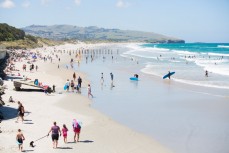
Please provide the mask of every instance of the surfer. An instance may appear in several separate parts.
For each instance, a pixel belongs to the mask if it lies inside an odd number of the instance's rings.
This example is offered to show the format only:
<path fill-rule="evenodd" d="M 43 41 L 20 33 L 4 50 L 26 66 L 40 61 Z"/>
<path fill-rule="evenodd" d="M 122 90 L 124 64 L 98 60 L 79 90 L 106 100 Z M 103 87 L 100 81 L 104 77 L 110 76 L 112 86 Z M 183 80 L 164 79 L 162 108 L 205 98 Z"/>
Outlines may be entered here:
<path fill-rule="evenodd" d="M 171 74 L 169 70 L 168 73 L 168 78 L 170 79 Z"/>
<path fill-rule="evenodd" d="M 138 74 L 134 74 L 134 77 L 137 78 L 138 78 Z"/>

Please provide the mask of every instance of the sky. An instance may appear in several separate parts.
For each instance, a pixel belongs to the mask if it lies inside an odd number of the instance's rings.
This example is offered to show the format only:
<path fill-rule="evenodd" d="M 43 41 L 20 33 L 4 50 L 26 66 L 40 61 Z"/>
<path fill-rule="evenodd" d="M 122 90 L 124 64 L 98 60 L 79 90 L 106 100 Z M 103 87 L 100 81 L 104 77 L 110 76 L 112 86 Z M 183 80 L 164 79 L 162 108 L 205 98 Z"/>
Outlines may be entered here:
<path fill-rule="evenodd" d="M 124 30 L 133 30 L 153 32 L 182 39 L 188 42 L 229 42 L 229 0 L 0 0 L 0 23 L 6 23 L 15 27 L 20 28 L 35 24 L 36 25 L 44 25 L 67 24 L 85 27 L 86 26 L 96 26 L 106 28 L 116 28 Z"/>

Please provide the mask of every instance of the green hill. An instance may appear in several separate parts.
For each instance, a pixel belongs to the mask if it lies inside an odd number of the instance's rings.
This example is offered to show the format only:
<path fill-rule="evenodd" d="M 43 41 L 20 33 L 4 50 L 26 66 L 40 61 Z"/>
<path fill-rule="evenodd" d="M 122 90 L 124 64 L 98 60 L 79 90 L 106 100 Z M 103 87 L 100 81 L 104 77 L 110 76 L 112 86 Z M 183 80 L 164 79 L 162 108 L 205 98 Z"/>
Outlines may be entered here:
<path fill-rule="evenodd" d="M 45 45 L 49 46 L 58 44 L 58 42 L 38 37 L 33 36 L 28 34 L 26 35 L 24 31 L 11 26 L 5 23 L 0 23 L 0 45 L 4 46 L 7 48 L 13 48 L 18 49 L 22 48 L 23 49 L 32 48 L 41 47 Z"/>
<path fill-rule="evenodd" d="M 183 43 L 186 41 L 176 38 L 170 37 L 155 33 L 151 32 L 132 31 L 130 30 L 111 29 L 99 28 L 95 26 L 85 27 L 81 27 L 69 25 L 58 25 L 46 26 L 36 25 L 32 25 L 21 29 L 23 29 L 27 34 L 55 40 L 71 40 L 92 41 L 102 41 L 123 42 L 141 42 L 162 43 Z"/>
<path fill-rule="evenodd" d="M 25 32 L 23 30 L 19 29 L 16 28 L 8 25 L 9 24 L 4 23 L 0 23 L 0 41 L 12 41 L 17 40 L 24 39 L 25 35 Z"/>

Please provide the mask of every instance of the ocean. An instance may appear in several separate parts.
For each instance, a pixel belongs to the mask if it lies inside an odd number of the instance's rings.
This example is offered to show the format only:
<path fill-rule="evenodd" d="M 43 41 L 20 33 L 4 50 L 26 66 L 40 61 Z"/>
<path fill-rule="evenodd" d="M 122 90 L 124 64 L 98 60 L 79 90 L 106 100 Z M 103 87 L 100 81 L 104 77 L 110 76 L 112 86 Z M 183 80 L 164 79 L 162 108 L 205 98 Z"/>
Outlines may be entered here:
<path fill-rule="evenodd" d="M 222 88 L 229 89 L 229 43 L 188 43 L 184 44 L 151 44 L 133 45 L 135 44 L 128 45 L 129 51 L 124 52 L 122 56 L 127 57 L 131 57 L 135 60 L 145 65 L 143 69 L 141 69 L 142 72 L 147 74 L 154 75 L 159 77 L 163 77 L 168 71 L 172 71 L 177 72 L 172 77 L 175 81 L 187 84 L 210 87 L 218 88 Z M 205 77 L 205 73 L 206 69 L 208 72 L 208 77 Z"/>
<path fill-rule="evenodd" d="M 229 116 L 228 112 L 229 108 L 228 98 L 229 88 L 228 64 L 229 64 L 228 44 L 134 44 L 118 44 L 110 45 L 89 49 L 92 53 L 82 55 L 83 59 L 80 64 L 76 63 L 73 69 L 86 73 L 91 85 L 93 96 L 91 106 L 118 122 L 134 130 L 150 137 L 166 147 L 177 153 L 213 153 L 218 152 L 225 153 L 229 152 L 228 146 L 229 140 L 229 124 L 228 120 Z M 169 71 L 175 71 L 176 73 L 172 75 L 171 80 L 161 78 Z M 139 81 L 132 81 L 128 79 L 136 74 L 139 74 Z M 82 88 L 82 94 L 87 96 L 87 88 Z M 110 75 L 111 71 L 114 75 L 114 81 L 112 85 Z M 205 78 L 205 70 L 209 70 L 209 76 Z M 104 81 L 105 82 L 101 83 L 101 73 L 103 73 Z"/>

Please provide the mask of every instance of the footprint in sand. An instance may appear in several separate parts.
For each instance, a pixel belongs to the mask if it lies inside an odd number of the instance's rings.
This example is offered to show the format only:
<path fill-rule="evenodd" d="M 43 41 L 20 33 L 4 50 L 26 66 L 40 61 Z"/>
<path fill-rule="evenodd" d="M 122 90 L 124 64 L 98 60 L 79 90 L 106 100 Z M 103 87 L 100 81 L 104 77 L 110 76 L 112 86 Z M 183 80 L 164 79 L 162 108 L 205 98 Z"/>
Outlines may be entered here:
<path fill-rule="evenodd" d="M 14 145 L 16 146 L 12 146 L 9 148 L 13 151 L 17 152 L 18 150 L 18 146 Z"/>

